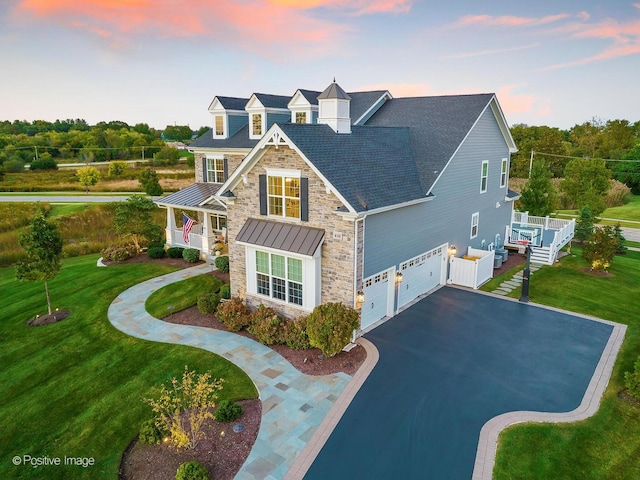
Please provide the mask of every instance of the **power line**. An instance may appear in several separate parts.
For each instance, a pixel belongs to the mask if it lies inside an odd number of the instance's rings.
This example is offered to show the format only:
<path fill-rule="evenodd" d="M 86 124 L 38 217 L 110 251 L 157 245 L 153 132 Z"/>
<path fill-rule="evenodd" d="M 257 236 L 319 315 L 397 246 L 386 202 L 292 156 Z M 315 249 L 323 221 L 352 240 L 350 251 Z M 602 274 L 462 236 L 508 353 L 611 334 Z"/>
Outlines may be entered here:
<path fill-rule="evenodd" d="M 542 152 L 537 152 L 532 150 L 532 156 L 535 154 L 554 157 L 561 158 L 575 159 L 598 160 L 603 160 L 606 162 L 640 162 L 638 159 L 632 160 L 610 159 L 603 159 L 591 157 L 580 157 L 564 155 L 555 154 Z"/>

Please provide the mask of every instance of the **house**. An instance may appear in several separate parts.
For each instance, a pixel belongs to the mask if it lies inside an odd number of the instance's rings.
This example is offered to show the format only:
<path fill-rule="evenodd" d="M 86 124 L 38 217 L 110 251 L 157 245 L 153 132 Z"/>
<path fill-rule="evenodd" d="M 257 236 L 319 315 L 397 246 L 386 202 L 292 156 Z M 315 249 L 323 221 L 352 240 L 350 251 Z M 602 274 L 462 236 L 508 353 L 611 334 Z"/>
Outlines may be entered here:
<path fill-rule="evenodd" d="M 290 97 L 255 93 L 248 98 L 215 97 L 209 108 L 213 118 L 213 128 L 190 145 L 196 157 L 196 183 L 157 202 L 168 210 L 167 243 L 185 245 L 175 214 L 187 209 L 199 218 L 188 240 L 208 256 L 213 241 L 228 241 L 232 294 L 243 297 L 250 306 L 268 305 L 290 318 L 306 314 L 323 302 L 341 302 L 361 309 L 361 329 L 367 329 L 420 296 L 449 281 L 449 256 L 462 257 L 470 248 L 490 250 L 497 235 L 508 237 L 516 194 L 508 189 L 509 158 L 516 148 L 495 94 L 394 98 L 388 91 L 346 92 L 334 81 L 322 92 L 299 90 Z"/>

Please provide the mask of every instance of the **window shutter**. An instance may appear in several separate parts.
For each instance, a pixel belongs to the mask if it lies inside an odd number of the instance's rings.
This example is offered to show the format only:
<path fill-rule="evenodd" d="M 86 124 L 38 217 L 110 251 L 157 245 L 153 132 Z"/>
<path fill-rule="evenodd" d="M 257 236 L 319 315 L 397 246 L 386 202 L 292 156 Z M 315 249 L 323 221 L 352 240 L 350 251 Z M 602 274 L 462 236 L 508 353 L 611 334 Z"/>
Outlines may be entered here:
<path fill-rule="evenodd" d="M 225 158 L 223 158 L 223 181 L 227 182 L 226 181 L 228 178 L 228 160 L 225 156 Z"/>
<path fill-rule="evenodd" d="M 259 193 L 260 211 L 260 215 L 267 215 L 267 175 L 259 175 Z"/>
<path fill-rule="evenodd" d="M 207 175 L 207 159 L 205 158 L 202 159 L 203 177 L 203 182 L 208 182 Z"/>
<path fill-rule="evenodd" d="M 309 221 L 309 211 L 308 213 L 309 208 L 308 187 L 308 178 L 302 177 L 300 179 L 300 208 L 301 210 L 300 215 L 301 221 Z"/>

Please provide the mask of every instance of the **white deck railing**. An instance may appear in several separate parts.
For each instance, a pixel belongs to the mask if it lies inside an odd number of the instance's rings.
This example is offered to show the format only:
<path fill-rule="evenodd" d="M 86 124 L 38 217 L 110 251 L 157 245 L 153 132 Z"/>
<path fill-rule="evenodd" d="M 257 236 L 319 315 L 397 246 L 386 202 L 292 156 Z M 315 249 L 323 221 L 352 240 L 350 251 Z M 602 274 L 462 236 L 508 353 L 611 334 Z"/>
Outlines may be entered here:
<path fill-rule="evenodd" d="M 539 262 L 547 264 L 553 264 L 561 248 L 563 247 L 573 238 L 575 230 L 575 220 L 564 220 L 547 217 L 531 216 L 526 212 L 518 212 L 514 211 L 512 217 L 512 224 L 507 226 L 505 239 L 506 238 L 509 246 L 517 246 L 519 241 L 526 240 L 532 241 L 533 249 L 534 254 Z M 543 246 L 541 242 L 544 231 L 554 231 L 554 236 L 550 244 Z M 535 239 L 531 238 L 532 232 L 536 228 L 541 229 L 540 238 L 540 242 L 536 242 Z M 513 227 L 514 223 L 519 225 L 519 227 Z"/>

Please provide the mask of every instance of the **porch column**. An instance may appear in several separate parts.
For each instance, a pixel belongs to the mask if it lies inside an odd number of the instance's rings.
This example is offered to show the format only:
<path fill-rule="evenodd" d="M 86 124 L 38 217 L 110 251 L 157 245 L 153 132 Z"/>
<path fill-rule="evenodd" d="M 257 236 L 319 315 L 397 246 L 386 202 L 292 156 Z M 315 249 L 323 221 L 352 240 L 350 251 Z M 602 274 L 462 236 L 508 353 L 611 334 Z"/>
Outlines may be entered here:
<path fill-rule="evenodd" d="M 204 253 L 209 254 L 213 246 L 214 245 L 210 245 L 210 237 L 213 232 L 211 221 L 211 217 L 209 213 L 205 211 L 203 214 L 204 215 L 202 237 L 202 248 Z"/>
<path fill-rule="evenodd" d="M 176 227 L 175 222 L 175 218 L 174 211 L 173 207 L 169 206 L 167 208 L 167 216 L 166 239 L 166 243 L 172 246 L 173 242 L 173 233 Z"/>

